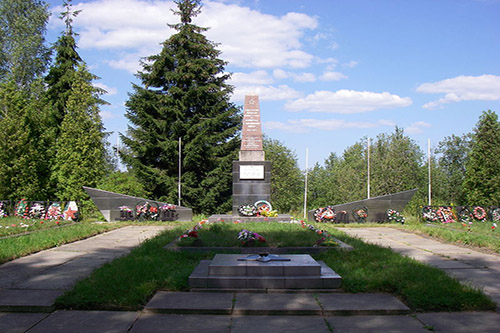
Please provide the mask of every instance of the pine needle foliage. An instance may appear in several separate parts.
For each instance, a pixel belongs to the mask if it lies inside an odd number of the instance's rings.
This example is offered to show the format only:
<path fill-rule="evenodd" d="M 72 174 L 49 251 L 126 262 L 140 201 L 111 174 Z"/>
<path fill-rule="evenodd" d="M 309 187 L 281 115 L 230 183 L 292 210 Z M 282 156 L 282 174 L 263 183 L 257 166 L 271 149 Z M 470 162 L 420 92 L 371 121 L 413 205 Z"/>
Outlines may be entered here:
<path fill-rule="evenodd" d="M 177 203 L 178 192 L 177 187 L 178 182 L 179 138 L 182 142 L 182 178 L 181 205 L 192 207 L 195 211 L 208 213 L 229 211 L 231 207 L 232 162 L 235 158 L 240 142 L 238 135 L 241 127 L 241 114 L 239 109 L 229 101 L 232 87 L 225 82 L 231 77 L 225 71 L 226 62 L 218 58 L 221 52 L 216 49 L 216 44 L 208 40 L 203 34 L 207 29 L 193 24 L 192 20 L 200 13 L 199 1 L 189 0 L 176 1 L 177 9 L 173 12 L 180 17 L 180 23 L 168 25 L 176 32 L 162 44 L 163 48 L 159 54 L 145 58 L 142 64 L 143 70 L 137 74 L 142 84 L 133 86 L 134 90 L 126 104 L 127 108 L 126 115 L 131 124 L 126 135 L 120 135 L 127 148 L 127 152 L 121 152 L 122 159 L 145 185 L 155 198 L 171 202 Z"/>

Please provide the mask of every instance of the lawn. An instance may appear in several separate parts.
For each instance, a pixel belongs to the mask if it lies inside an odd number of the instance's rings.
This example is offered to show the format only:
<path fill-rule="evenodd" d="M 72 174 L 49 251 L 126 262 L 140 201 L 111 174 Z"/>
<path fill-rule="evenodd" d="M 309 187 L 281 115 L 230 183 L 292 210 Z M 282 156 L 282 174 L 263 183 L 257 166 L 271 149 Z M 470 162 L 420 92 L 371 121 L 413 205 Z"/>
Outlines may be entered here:
<path fill-rule="evenodd" d="M 429 236 L 440 240 L 461 245 L 466 245 L 493 252 L 500 253 L 500 229 L 495 227 L 492 222 L 472 222 L 472 224 L 463 224 L 459 222 L 450 223 L 428 222 L 424 222 L 414 217 L 407 217 L 404 225 L 397 223 L 359 223 L 335 224 L 335 226 L 342 227 L 358 228 L 371 227 L 392 227 L 411 232 Z"/>
<path fill-rule="evenodd" d="M 347 292 L 388 292 L 398 296 L 413 309 L 419 311 L 444 311 L 489 310 L 494 308 L 494 303 L 486 296 L 476 289 L 462 285 L 439 270 L 375 245 L 366 244 L 337 230 L 331 225 L 322 225 L 316 227 L 326 228 L 335 237 L 355 247 L 352 251 L 329 250 L 313 257 L 319 260 L 323 260 L 343 277 L 343 289 Z M 188 277 L 201 259 L 211 259 L 215 253 L 196 253 L 168 251 L 163 247 L 183 234 L 186 229 L 182 226 L 164 232 L 158 236 L 145 242 L 126 256 L 119 258 L 95 271 L 91 276 L 77 283 L 75 287 L 59 298 L 56 303 L 58 308 L 91 309 L 140 310 L 157 290 L 188 291 Z M 276 227 L 277 235 L 287 239 L 287 232 L 282 230 L 281 224 L 269 223 L 268 227 Z M 253 230 L 254 225 L 244 224 L 245 228 Z"/>
<path fill-rule="evenodd" d="M 6 236 L 26 233 L 41 230 L 57 227 L 74 223 L 76 222 L 65 220 L 55 220 L 33 219 L 24 219 L 17 217 L 5 217 L 0 219 L 0 238 Z"/>
<path fill-rule="evenodd" d="M 184 232 L 185 238 L 181 238 L 177 243 L 178 246 L 231 247 L 248 246 L 248 241 L 246 241 L 243 234 L 245 229 L 247 235 L 253 236 L 254 241 L 250 242 L 254 247 L 310 247 L 321 244 L 324 245 L 335 245 L 334 241 L 327 241 L 328 235 L 320 230 L 310 231 L 307 224 L 295 223 L 222 223 L 208 223 L 198 224 L 199 229 L 195 230 L 191 229 Z"/>

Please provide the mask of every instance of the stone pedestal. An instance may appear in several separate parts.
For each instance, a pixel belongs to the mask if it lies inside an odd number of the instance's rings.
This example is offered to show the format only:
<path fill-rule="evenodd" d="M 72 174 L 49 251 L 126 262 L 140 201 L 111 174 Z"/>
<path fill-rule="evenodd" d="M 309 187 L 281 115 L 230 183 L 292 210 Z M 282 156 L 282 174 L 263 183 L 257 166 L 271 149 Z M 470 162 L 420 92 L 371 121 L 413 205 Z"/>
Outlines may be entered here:
<path fill-rule="evenodd" d="M 339 288 L 341 284 L 341 277 L 337 274 L 323 262 L 314 260 L 310 255 L 301 254 L 293 255 L 281 255 L 282 258 L 290 259 L 290 261 L 272 261 L 268 262 L 250 261 L 237 261 L 246 256 L 241 254 L 216 254 L 213 260 L 203 260 L 195 269 L 189 278 L 190 288 L 251 289 L 322 289 Z"/>
<path fill-rule="evenodd" d="M 233 161 L 233 197 L 232 214 L 238 217 L 238 207 L 241 205 L 252 204 L 259 200 L 270 201 L 271 183 L 271 162 L 267 161 Z"/>

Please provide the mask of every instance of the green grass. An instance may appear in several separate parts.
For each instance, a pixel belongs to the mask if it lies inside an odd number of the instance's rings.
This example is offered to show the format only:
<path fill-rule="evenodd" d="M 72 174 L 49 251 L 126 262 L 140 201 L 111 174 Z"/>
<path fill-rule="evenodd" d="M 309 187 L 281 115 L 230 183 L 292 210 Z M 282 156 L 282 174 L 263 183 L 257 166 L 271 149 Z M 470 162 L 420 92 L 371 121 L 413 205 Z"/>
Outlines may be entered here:
<path fill-rule="evenodd" d="M 24 219 L 17 217 L 5 217 L 0 219 L 0 237 L 2 237 L 36 231 L 41 230 L 48 229 L 69 224 L 74 223 L 73 221 L 61 220 L 57 221 L 53 220 L 33 219 Z"/>
<path fill-rule="evenodd" d="M 445 272 L 394 252 L 389 249 L 365 243 L 359 240 L 348 236 L 343 232 L 332 230 L 332 234 L 341 240 L 355 247 L 353 251 L 329 251 L 314 257 L 325 262 L 343 277 L 343 289 L 348 292 L 373 292 L 377 291 L 386 292 L 399 296 L 408 306 L 417 311 L 449 311 L 488 310 L 494 308 L 494 302 L 477 289 L 460 284 L 457 280 L 450 278 Z"/>
<path fill-rule="evenodd" d="M 249 222 L 247 223 L 223 223 L 205 224 L 198 232 L 199 237 L 195 238 L 191 237 L 185 238 L 178 242 L 179 246 L 229 247 L 235 247 L 242 246 L 241 242 L 237 238 L 239 233 L 244 229 L 257 233 L 265 238 L 266 242 L 255 242 L 255 247 L 312 247 L 322 237 L 316 233 L 304 228 L 300 224 L 294 223 L 273 223 Z"/>
<path fill-rule="evenodd" d="M 497 253 L 500 253 L 500 229 L 498 228 L 492 229 L 493 222 L 474 222 L 470 225 L 468 224 L 464 225 L 458 222 L 445 224 L 439 223 L 426 223 L 419 221 L 415 218 L 409 218 L 404 226 L 396 226 L 396 227 L 409 231 L 423 234 L 449 242 L 461 245 L 465 245 L 488 249 Z"/>
<path fill-rule="evenodd" d="M 77 240 L 86 238 L 104 232 L 121 227 L 123 225 L 114 223 L 108 224 L 98 224 L 86 222 L 82 222 L 63 227 L 59 226 L 48 229 L 39 230 L 29 234 L 15 237 L 9 237 L 0 239 L 0 264 L 32 253 L 64 244 L 73 242 Z"/>
<path fill-rule="evenodd" d="M 343 277 L 343 289 L 348 292 L 389 292 L 402 298 L 412 309 L 422 311 L 444 311 L 489 310 L 494 308 L 494 303 L 478 290 L 462 285 L 439 270 L 375 245 L 366 244 L 359 240 L 348 236 L 330 226 L 321 225 L 329 230 L 336 237 L 355 247 L 353 251 L 347 252 L 332 250 L 314 256 L 319 260 L 323 260 Z M 60 308 L 85 309 L 117 309 L 138 310 L 142 308 L 157 290 L 187 291 L 189 276 L 200 260 L 213 258 L 214 253 L 194 253 L 167 251 L 163 247 L 185 231 L 184 226 L 167 231 L 144 243 L 125 257 L 119 258 L 97 270 L 88 278 L 81 281 L 72 290 L 67 292 L 57 300 L 56 305 Z"/>
<path fill-rule="evenodd" d="M 357 223 L 335 224 L 336 227 L 363 228 L 370 227 L 391 227 L 433 237 L 437 239 L 456 244 L 477 247 L 479 250 L 484 249 L 498 253 L 500 253 L 500 228 L 491 229 L 493 222 L 473 222 L 472 225 L 464 225 L 460 222 L 444 224 L 436 222 L 432 223 L 428 222 L 423 222 L 415 217 L 406 217 L 406 221 L 404 225 L 397 223 Z M 496 224 L 500 227 L 500 223 Z"/>

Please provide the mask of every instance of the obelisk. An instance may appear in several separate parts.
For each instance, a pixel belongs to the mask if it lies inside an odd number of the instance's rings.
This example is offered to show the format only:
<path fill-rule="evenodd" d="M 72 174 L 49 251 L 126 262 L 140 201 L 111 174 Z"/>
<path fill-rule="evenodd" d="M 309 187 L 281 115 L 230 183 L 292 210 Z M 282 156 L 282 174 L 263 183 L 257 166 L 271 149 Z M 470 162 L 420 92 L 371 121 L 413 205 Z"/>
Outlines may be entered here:
<path fill-rule="evenodd" d="M 265 156 L 263 146 L 259 99 L 258 95 L 245 95 L 241 145 L 239 156 L 239 161 L 233 161 L 233 205 L 232 209 L 233 215 L 238 215 L 238 207 L 241 205 L 252 204 L 260 200 L 270 201 L 270 191 L 271 163 L 265 160 Z"/>

